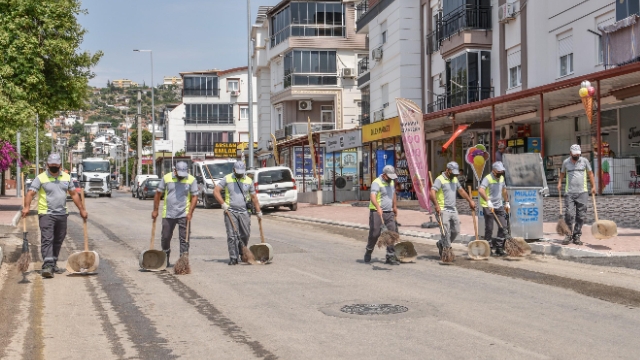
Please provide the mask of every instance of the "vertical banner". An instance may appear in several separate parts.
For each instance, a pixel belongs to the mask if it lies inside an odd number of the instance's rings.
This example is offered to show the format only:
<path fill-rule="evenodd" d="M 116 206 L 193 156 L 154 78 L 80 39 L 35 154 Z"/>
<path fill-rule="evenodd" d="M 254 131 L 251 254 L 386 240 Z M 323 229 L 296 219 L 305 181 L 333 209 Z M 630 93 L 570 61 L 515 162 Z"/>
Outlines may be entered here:
<path fill-rule="evenodd" d="M 430 205 L 428 197 L 427 179 L 428 167 L 426 159 L 426 147 L 423 120 L 423 113 L 419 106 L 409 100 L 401 98 L 395 98 L 401 125 L 402 137 L 406 159 L 413 185 L 413 188 L 416 193 L 420 206 L 430 213 Z"/>
<path fill-rule="evenodd" d="M 275 162 L 275 165 L 279 167 L 280 163 L 277 146 L 277 142 L 276 138 L 274 134 L 271 134 L 271 138 L 273 143 L 273 154 Z"/>
<path fill-rule="evenodd" d="M 318 190 L 322 189 L 321 188 L 321 180 L 317 172 L 317 161 L 315 145 L 314 145 L 312 129 L 310 121 L 310 117 L 308 117 L 308 137 L 309 147 L 311 152 L 312 166 L 313 174 L 314 178 L 318 180 Z"/>

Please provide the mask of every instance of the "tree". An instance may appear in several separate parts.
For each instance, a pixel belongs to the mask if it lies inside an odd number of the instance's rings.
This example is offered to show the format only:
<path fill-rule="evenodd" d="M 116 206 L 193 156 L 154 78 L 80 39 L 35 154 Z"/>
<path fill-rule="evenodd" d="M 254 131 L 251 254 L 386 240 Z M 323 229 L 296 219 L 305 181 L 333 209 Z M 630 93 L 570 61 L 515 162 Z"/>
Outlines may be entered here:
<path fill-rule="evenodd" d="M 86 158 L 93 157 L 93 146 L 91 142 L 87 140 L 85 143 L 84 153 L 83 154 L 83 158 Z"/>
<path fill-rule="evenodd" d="M 94 76 L 91 70 L 98 62 L 102 55 L 101 50 L 93 54 L 78 51 L 86 32 L 77 21 L 77 15 L 87 13 L 81 9 L 79 0 L 7 0 L 0 3 L 0 138 L 13 138 L 16 131 L 28 127 L 38 113 L 41 119 L 51 118 L 56 111 L 67 109 L 80 109 L 84 107 L 87 96 L 88 80 Z"/>
<path fill-rule="evenodd" d="M 73 134 L 80 134 L 84 132 L 84 126 L 80 122 L 76 122 L 72 125 L 71 132 Z"/>
<path fill-rule="evenodd" d="M 152 133 L 146 130 L 143 130 L 142 137 L 142 145 L 143 147 L 147 146 L 151 146 L 152 142 Z M 129 145 L 131 149 L 137 149 L 137 130 L 132 132 L 131 131 L 130 136 Z"/>

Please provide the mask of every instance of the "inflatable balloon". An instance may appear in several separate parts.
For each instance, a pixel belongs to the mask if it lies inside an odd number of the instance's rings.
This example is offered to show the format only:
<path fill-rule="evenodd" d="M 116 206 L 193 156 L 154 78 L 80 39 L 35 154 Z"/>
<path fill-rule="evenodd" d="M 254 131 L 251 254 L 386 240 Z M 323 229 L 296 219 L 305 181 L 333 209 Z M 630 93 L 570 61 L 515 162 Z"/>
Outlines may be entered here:
<path fill-rule="evenodd" d="M 486 151 L 486 147 L 484 145 L 480 144 L 479 144 L 475 146 L 475 148 L 483 151 Z"/>
<path fill-rule="evenodd" d="M 582 81 L 581 84 L 581 88 L 587 88 L 586 81 Z"/>
<path fill-rule="evenodd" d="M 581 88 L 579 91 L 579 93 L 580 97 L 585 98 L 583 97 L 588 97 L 589 93 L 588 95 L 588 89 L 586 88 Z"/>
<path fill-rule="evenodd" d="M 588 92 L 588 96 L 589 96 L 593 97 L 595 93 L 595 88 L 593 87 L 589 87 L 587 88 Z"/>
<path fill-rule="evenodd" d="M 479 166 L 483 166 L 485 162 L 485 160 L 483 156 L 475 156 L 473 160 L 474 164 L 474 165 Z"/>
<path fill-rule="evenodd" d="M 585 87 L 587 88 L 591 87 L 591 83 L 590 82 L 585 80 L 584 83 L 585 83 Z"/>

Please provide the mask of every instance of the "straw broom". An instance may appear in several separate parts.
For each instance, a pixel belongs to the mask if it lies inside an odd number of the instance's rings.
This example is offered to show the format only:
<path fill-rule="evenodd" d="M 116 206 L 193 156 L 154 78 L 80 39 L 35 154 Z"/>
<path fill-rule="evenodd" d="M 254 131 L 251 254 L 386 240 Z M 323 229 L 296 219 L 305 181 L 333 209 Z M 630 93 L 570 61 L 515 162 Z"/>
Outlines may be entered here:
<path fill-rule="evenodd" d="M 30 265 L 31 261 L 31 255 L 29 251 L 29 244 L 27 239 L 26 222 L 26 216 L 23 220 L 23 238 L 22 253 L 17 263 L 18 270 L 23 273 L 27 271 Z M 23 201 L 23 208 L 25 208 L 29 205 L 26 202 L 26 195 Z M 25 174 L 21 173 L 21 179 L 23 185 L 24 183 L 24 175 Z"/>
<path fill-rule="evenodd" d="M 392 246 L 399 241 L 399 235 L 397 232 L 391 231 L 387 228 L 384 222 L 384 218 L 381 216 L 382 225 L 381 226 L 381 233 L 378 239 L 377 244 L 379 248 L 390 246 Z"/>
<path fill-rule="evenodd" d="M 558 222 L 556 228 L 557 233 L 562 236 L 569 236 L 573 234 L 564 219 L 563 213 L 562 194 L 560 190 L 559 195 L 560 213 Z"/>
<path fill-rule="evenodd" d="M 505 242 L 505 251 L 509 257 L 522 257 L 525 252 L 524 250 L 512 236 L 508 232 Z M 504 230 L 498 218 L 493 209 L 492 208 L 492 213 L 499 227 Z"/>
<path fill-rule="evenodd" d="M 180 257 L 174 266 L 174 273 L 177 275 L 184 275 L 191 274 L 191 270 L 188 257 L 188 252 L 184 252 Z M 186 242 L 188 246 L 189 243 L 190 221 L 187 221 L 186 238 Z"/>

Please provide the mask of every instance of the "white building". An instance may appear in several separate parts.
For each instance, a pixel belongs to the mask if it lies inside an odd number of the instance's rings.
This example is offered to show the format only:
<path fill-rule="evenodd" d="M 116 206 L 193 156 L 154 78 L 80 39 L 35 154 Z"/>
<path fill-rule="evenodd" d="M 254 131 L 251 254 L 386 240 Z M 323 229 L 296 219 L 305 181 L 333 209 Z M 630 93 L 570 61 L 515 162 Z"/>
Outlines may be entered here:
<path fill-rule="evenodd" d="M 171 110 L 165 116 L 165 123 L 167 140 L 172 140 L 174 152 L 184 150 L 188 154 L 198 153 L 203 154 L 213 154 L 215 143 L 246 142 L 249 138 L 248 115 L 248 67 L 240 67 L 227 70 L 211 70 L 180 73 L 183 81 L 183 94 L 182 103 Z M 254 134 L 257 128 L 257 122 L 254 118 Z M 256 115 L 256 101 L 253 106 Z"/>
<path fill-rule="evenodd" d="M 307 134 L 307 119 L 314 123 L 314 130 L 348 129 L 359 126 L 361 98 L 356 79 L 356 68 L 359 56 L 366 56 L 366 35 L 355 33 L 355 1 L 298 1 L 284 0 L 272 7 L 260 7 L 252 32 L 254 42 L 253 63 L 257 84 L 258 119 L 259 125 L 258 139 L 261 156 L 268 157 L 267 144 L 273 133 L 278 140 Z"/>

